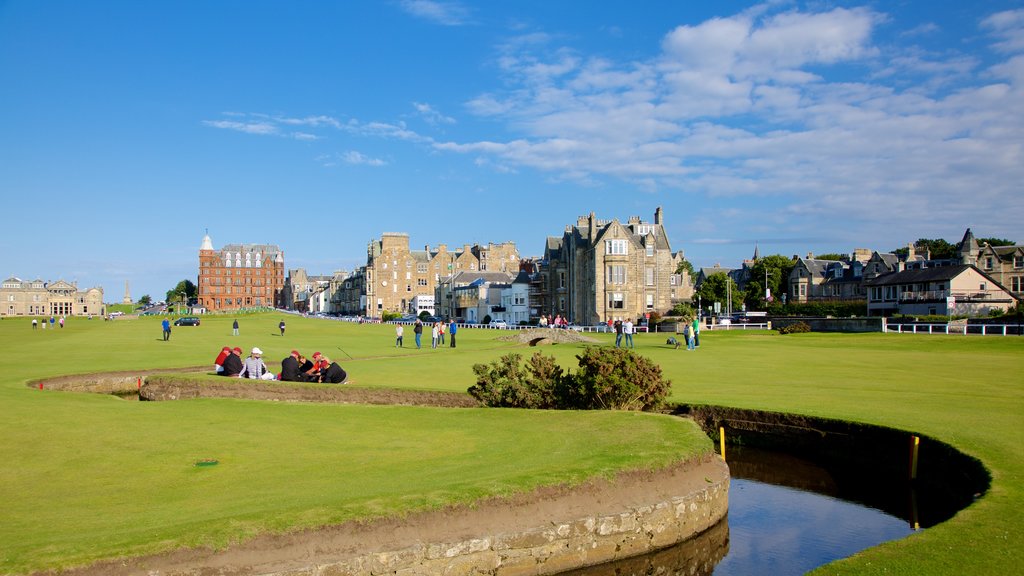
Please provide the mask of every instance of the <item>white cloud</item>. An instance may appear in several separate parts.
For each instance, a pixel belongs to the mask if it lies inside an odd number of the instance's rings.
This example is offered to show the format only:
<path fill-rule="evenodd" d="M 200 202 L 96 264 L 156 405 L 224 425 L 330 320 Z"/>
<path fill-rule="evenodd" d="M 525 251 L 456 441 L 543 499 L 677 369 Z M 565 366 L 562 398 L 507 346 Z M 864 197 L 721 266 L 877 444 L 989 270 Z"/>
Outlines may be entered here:
<path fill-rule="evenodd" d="M 204 120 L 203 124 L 216 128 L 238 131 L 249 134 L 264 135 L 273 135 L 278 133 L 278 129 L 273 123 L 265 122 L 240 122 L 223 120 L 215 121 Z"/>
<path fill-rule="evenodd" d="M 982 21 L 981 27 L 987 30 L 999 40 L 994 46 L 996 50 L 1003 52 L 1019 52 L 1024 51 L 1024 8 L 997 13 L 992 15 Z"/>
<path fill-rule="evenodd" d="M 470 23 L 470 14 L 468 9 L 459 2 L 445 2 L 433 0 L 402 0 L 400 5 L 408 14 L 439 24 L 447 26 L 461 26 Z"/>
<path fill-rule="evenodd" d="M 356 165 L 365 165 L 378 167 L 386 165 L 386 162 L 378 158 L 369 157 L 357 151 L 346 151 L 339 156 L 345 163 Z"/>
<path fill-rule="evenodd" d="M 836 9 L 815 13 L 791 11 L 775 14 L 765 8 L 672 30 L 662 39 L 660 56 L 644 61 L 621 62 L 594 58 L 549 46 L 552 37 L 530 37 L 529 41 L 503 44 L 499 66 L 506 74 L 507 90 L 484 93 L 468 102 L 469 112 L 505 123 L 513 135 L 508 141 L 437 142 L 436 149 L 494 157 L 496 165 L 529 167 L 588 184 L 601 177 L 615 178 L 643 190 L 658 189 L 725 197 L 752 196 L 782 198 L 773 217 L 784 220 L 788 214 L 809 218 L 840 211 L 866 221 L 900 210 L 925 209 L 930 216 L 955 221 L 974 210 L 983 196 L 1008 209 L 990 217 L 1008 222 L 1024 213 L 1017 183 L 1024 180 L 1024 57 L 1015 57 L 979 71 L 980 58 L 959 52 L 928 53 L 910 46 L 877 46 L 871 41 L 874 28 L 887 17 L 864 9 Z M 985 18 L 982 27 L 994 36 L 997 50 L 1010 53 L 1024 35 L 1024 10 Z"/>
<path fill-rule="evenodd" d="M 435 126 L 441 124 L 453 124 L 457 121 L 453 118 L 442 114 L 431 106 L 429 104 L 414 102 L 413 105 L 418 115 L 424 119 L 429 124 Z"/>

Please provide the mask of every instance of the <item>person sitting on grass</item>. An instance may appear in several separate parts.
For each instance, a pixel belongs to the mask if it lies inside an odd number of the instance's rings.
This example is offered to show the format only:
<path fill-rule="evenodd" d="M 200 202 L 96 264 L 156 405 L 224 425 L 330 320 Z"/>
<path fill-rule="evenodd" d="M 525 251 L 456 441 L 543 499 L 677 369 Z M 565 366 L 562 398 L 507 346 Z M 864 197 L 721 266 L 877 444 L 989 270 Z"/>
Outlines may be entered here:
<path fill-rule="evenodd" d="M 321 374 L 329 367 L 329 362 L 327 362 L 321 352 L 315 352 L 312 357 L 312 365 L 311 369 L 307 370 L 306 373 L 311 382 L 319 382 Z"/>
<path fill-rule="evenodd" d="M 332 362 L 328 357 L 322 357 L 323 361 L 327 363 L 327 367 L 320 373 L 320 382 L 337 384 L 344 383 L 347 379 L 347 374 L 337 362 Z"/>
<path fill-rule="evenodd" d="M 272 373 L 270 373 L 262 359 L 262 350 L 254 346 L 249 357 L 245 359 L 243 372 L 248 379 L 276 380 L 276 376 Z"/>
<path fill-rule="evenodd" d="M 231 353 L 227 355 L 223 361 L 221 375 L 231 377 L 240 377 L 244 369 L 241 354 L 242 350 L 238 347 L 231 349 Z"/>
<path fill-rule="evenodd" d="M 225 346 L 218 355 L 215 360 L 215 373 L 220 374 L 224 371 L 223 365 L 226 358 L 231 355 L 232 352 L 231 347 Z"/>
<path fill-rule="evenodd" d="M 292 350 L 289 356 L 282 360 L 282 368 L 280 378 L 283 381 L 297 381 L 295 382 L 307 381 L 306 375 L 300 370 L 301 366 L 299 360 L 301 356 L 297 350 Z"/>

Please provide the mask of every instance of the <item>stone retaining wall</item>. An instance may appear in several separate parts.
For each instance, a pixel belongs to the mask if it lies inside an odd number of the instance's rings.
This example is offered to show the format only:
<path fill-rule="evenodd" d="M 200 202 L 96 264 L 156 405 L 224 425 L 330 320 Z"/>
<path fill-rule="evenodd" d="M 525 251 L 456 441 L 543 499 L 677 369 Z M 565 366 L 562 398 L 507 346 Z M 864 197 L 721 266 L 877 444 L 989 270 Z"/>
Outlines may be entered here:
<path fill-rule="evenodd" d="M 517 532 L 479 535 L 475 538 L 460 541 L 419 543 L 402 549 L 375 552 L 339 562 L 265 574 L 264 576 L 373 576 L 385 574 L 467 576 L 471 575 L 504 576 L 541 576 L 604 563 L 657 551 L 690 539 L 717 525 L 727 513 L 729 482 L 727 467 L 719 461 L 704 464 L 711 470 L 706 487 L 689 494 L 612 514 L 571 519 L 552 519 L 549 524 Z"/>

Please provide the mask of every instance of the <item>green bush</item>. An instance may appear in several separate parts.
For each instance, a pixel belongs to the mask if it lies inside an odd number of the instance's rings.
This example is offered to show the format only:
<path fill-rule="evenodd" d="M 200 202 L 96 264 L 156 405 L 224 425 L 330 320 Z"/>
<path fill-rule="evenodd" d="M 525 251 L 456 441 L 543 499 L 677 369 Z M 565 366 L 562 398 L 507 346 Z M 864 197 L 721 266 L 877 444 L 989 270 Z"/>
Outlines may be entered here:
<path fill-rule="evenodd" d="M 781 328 L 777 330 L 780 334 L 784 334 L 803 333 L 811 332 L 811 326 L 804 322 L 800 321 Z"/>
<path fill-rule="evenodd" d="M 649 360 L 626 349 L 588 347 L 582 355 L 578 355 L 579 369 L 575 374 L 563 372 L 554 359 L 538 352 L 532 356 L 525 367 L 521 365 L 519 354 L 507 354 L 489 365 L 477 364 L 472 366 L 478 382 L 467 391 L 486 406 L 556 409 L 600 409 L 649 410 L 658 407 L 668 394 L 671 383 L 663 379 L 661 368 Z"/>
<path fill-rule="evenodd" d="M 401 318 L 402 314 L 395 312 L 383 311 L 381 315 L 382 322 L 387 322 Z"/>

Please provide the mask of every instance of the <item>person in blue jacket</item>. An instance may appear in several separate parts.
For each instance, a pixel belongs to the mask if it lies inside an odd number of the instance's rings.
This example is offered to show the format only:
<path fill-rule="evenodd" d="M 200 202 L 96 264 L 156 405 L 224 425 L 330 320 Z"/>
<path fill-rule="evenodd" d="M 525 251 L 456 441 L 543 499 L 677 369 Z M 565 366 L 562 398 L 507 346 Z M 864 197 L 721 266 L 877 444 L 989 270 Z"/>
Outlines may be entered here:
<path fill-rule="evenodd" d="M 450 336 L 450 347 L 455 349 L 456 345 L 456 340 L 457 324 L 453 318 L 450 322 L 450 328 L 449 332 Z"/>

